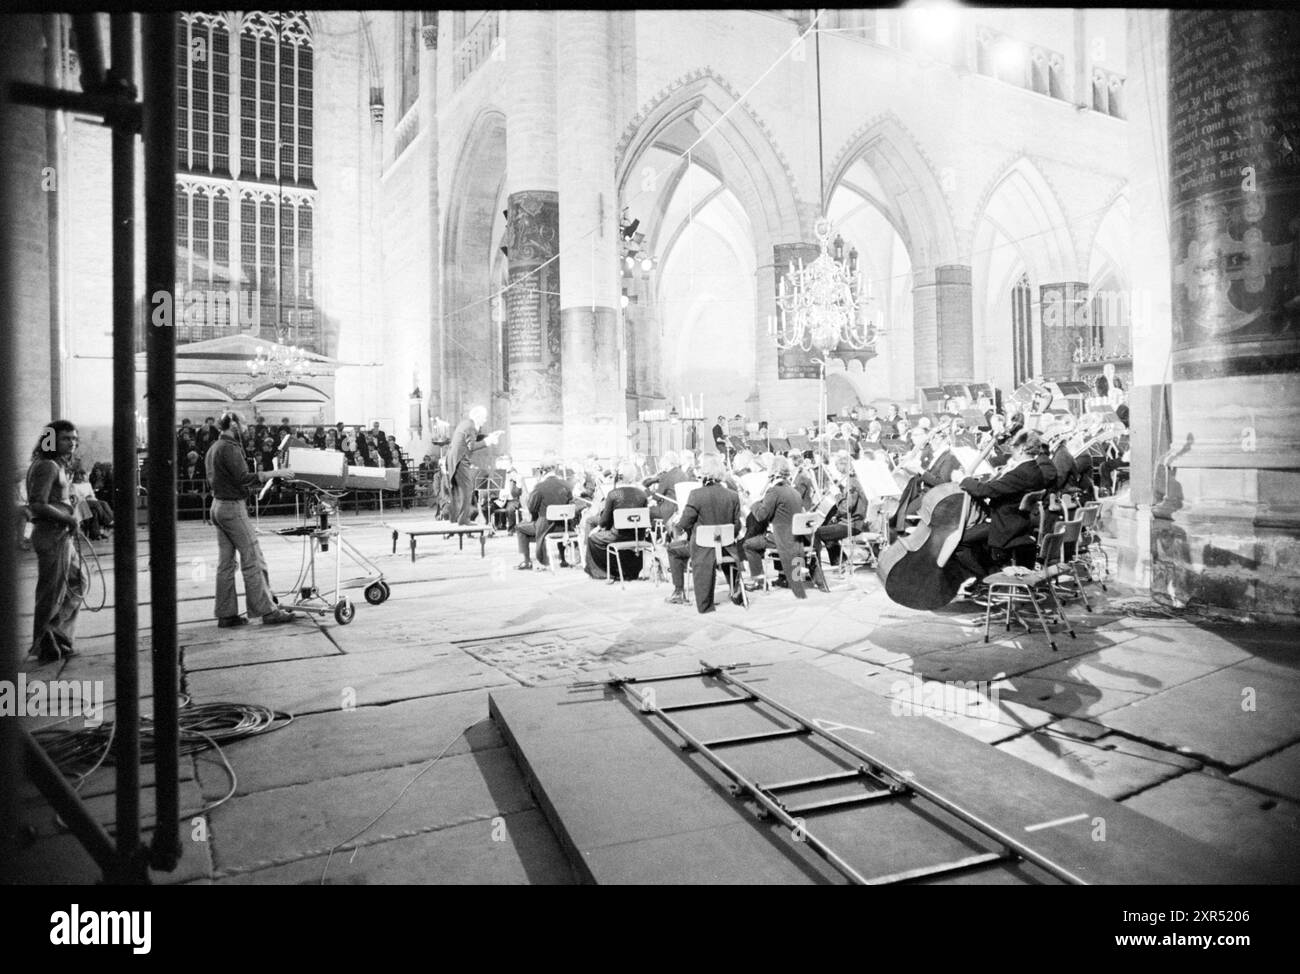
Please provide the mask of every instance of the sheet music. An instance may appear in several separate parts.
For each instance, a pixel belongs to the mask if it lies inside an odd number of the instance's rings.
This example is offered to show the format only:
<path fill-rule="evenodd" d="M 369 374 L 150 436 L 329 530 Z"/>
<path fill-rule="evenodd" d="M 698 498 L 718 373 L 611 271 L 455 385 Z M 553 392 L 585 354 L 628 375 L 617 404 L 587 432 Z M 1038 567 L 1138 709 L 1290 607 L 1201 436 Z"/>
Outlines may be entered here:
<path fill-rule="evenodd" d="M 853 461 L 853 466 L 864 491 L 869 501 L 877 501 L 884 496 L 895 497 L 900 494 L 900 488 L 885 460 L 881 458 L 870 460 L 864 458 Z"/>

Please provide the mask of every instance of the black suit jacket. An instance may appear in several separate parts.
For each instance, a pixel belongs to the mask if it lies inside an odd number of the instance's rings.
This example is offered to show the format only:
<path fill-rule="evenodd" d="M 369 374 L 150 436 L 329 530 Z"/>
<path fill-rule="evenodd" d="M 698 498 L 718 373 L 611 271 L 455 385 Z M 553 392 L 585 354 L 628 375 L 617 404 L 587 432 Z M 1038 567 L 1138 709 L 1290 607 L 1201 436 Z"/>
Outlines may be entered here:
<path fill-rule="evenodd" d="M 556 476 L 548 475 L 531 492 L 528 499 L 528 510 L 537 526 L 537 536 L 539 540 L 549 532 L 551 525 L 545 516 L 548 505 L 565 505 L 573 503 L 573 495 L 566 483 Z M 576 518 L 569 523 L 572 528 L 578 526 Z M 558 522 L 562 528 L 562 522 Z"/>
<path fill-rule="evenodd" d="M 960 463 L 950 449 L 931 465 L 920 477 L 927 486 L 932 487 L 951 482 L 952 474 L 960 467 Z"/>
<path fill-rule="evenodd" d="M 735 538 L 740 539 L 740 496 L 719 483 L 713 483 L 693 490 L 689 495 L 678 525 L 690 540 L 692 558 L 697 554 L 694 539 L 694 530 L 697 524 L 710 525 L 732 524 L 736 529 Z M 710 546 L 706 551 L 712 555 L 713 550 Z"/>
<path fill-rule="evenodd" d="M 1031 536 L 1031 513 L 1019 511 L 1019 505 L 1025 494 L 1046 488 L 1043 471 L 1035 459 L 1029 459 L 985 482 L 968 477 L 961 482 L 961 488 L 973 497 L 989 500 L 991 513 L 989 543 L 991 548 L 1006 548 Z"/>
<path fill-rule="evenodd" d="M 645 490 L 636 484 L 624 484 L 613 489 L 607 494 L 599 525 L 603 529 L 612 530 L 615 510 L 643 508 L 648 506 Z M 633 541 L 638 532 L 634 529 L 623 529 L 618 532 L 618 541 Z"/>
<path fill-rule="evenodd" d="M 803 503 L 799 494 L 783 479 L 775 482 L 750 512 L 759 529 L 769 528 L 774 541 L 792 591 L 798 597 L 803 597 L 804 589 L 802 581 L 794 578 L 790 572 L 790 567 L 798 563 L 800 558 L 801 541 L 792 534 L 792 516 L 803 511 Z"/>

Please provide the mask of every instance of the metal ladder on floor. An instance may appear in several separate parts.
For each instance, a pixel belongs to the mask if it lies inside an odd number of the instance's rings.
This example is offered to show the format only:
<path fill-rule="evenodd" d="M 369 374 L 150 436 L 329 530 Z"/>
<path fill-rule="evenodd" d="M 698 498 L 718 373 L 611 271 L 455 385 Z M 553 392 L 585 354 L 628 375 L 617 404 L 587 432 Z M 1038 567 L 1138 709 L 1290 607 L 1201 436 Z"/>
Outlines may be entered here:
<path fill-rule="evenodd" d="M 759 819 L 773 817 L 789 830 L 793 840 L 806 845 L 855 885 L 885 885 L 955 874 L 1000 862 L 1011 864 L 1023 859 L 1066 883 L 1084 885 L 1084 880 L 973 813 L 916 780 L 915 776 L 895 769 L 733 675 L 732 671 L 749 669 L 749 663 L 715 666 L 701 660 L 699 670 L 658 676 L 616 678 L 572 684 L 574 688 L 603 686 L 618 691 L 643 715 L 659 720 L 684 742 L 680 748 L 698 753 L 726 777 L 731 796 L 755 800 Z M 870 877 L 864 875 L 811 829 L 806 817 L 868 804 L 918 797 L 946 811 L 992 842 L 998 848 L 947 862 Z M 852 756 L 854 768 L 769 783 L 753 781 L 725 759 L 718 751 L 742 745 L 793 737 L 817 738 Z M 788 719 L 791 724 L 764 731 L 702 739 L 686 730 L 672 714 L 760 702 Z M 736 695 L 657 706 L 653 691 L 641 692 L 637 689 L 650 684 L 701 678 L 711 678 Z M 868 788 L 860 794 L 800 802 L 797 794 L 812 788 L 857 781 Z"/>

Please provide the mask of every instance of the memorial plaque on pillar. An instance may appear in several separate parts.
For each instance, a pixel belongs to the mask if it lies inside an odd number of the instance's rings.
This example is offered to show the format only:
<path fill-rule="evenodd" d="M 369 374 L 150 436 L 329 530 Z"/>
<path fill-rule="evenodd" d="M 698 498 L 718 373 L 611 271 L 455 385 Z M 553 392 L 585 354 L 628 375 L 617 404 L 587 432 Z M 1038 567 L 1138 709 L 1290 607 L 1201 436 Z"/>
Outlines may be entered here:
<path fill-rule="evenodd" d="M 559 261 L 555 260 L 558 244 L 558 195 L 552 192 L 531 191 L 511 194 L 508 205 L 507 238 L 510 288 L 506 292 L 507 331 L 506 335 L 512 422 L 561 422 L 561 341 L 559 303 Z"/>
<path fill-rule="evenodd" d="M 1062 282 L 1043 285 L 1040 290 L 1041 306 L 1041 337 L 1043 353 L 1042 377 L 1049 380 L 1071 379 L 1075 350 L 1090 342 L 1091 317 L 1086 284 L 1079 282 Z"/>
<path fill-rule="evenodd" d="M 1300 54 L 1300 14 L 1259 10 L 1171 12 L 1169 122 L 1174 378 L 1199 379 L 1295 371 L 1300 365 Z"/>

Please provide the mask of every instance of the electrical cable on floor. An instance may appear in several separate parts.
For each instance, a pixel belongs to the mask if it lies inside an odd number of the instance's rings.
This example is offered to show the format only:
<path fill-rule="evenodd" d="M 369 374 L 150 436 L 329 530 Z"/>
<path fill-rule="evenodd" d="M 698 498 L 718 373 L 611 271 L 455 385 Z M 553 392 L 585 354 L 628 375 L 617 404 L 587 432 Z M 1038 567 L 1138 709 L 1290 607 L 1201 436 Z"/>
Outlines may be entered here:
<path fill-rule="evenodd" d="M 179 817 L 183 820 L 208 813 L 231 798 L 237 789 L 237 777 L 220 744 L 283 728 L 293 721 L 293 715 L 257 705 L 222 702 L 190 706 L 187 700 L 179 715 L 180 754 L 189 756 L 215 750 L 230 780 L 230 788 L 222 798 L 198 810 L 184 813 Z M 50 726 L 37 731 L 32 735 L 63 774 L 75 778 L 74 790 L 79 791 L 89 776 L 111 760 L 116 721 L 106 721 L 96 726 L 65 733 Z M 140 733 L 140 763 L 152 763 L 154 759 L 154 732 L 151 715 L 142 715 Z"/>
<path fill-rule="evenodd" d="M 395 807 L 408 790 L 444 756 L 457 741 L 466 735 L 471 728 L 476 725 L 472 724 L 467 726 L 460 732 L 408 782 L 391 803 L 370 821 L 350 836 L 330 848 L 322 872 L 320 884 L 324 885 L 327 872 L 335 852 L 362 835 L 371 828 Z"/>

